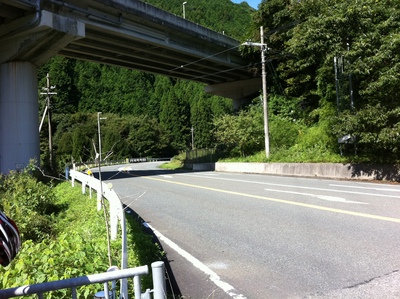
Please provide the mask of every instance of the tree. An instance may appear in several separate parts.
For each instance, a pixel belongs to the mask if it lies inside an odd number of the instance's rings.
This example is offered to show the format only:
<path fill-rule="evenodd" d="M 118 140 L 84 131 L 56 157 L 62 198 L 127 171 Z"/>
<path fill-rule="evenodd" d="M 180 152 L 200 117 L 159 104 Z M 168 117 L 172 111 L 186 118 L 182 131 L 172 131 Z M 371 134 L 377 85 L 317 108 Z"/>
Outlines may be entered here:
<path fill-rule="evenodd" d="M 251 15 L 255 10 L 246 4 L 235 4 L 228 0 L 211 1 L 207 0 L 194 0 L 187 3 L 185 7 L 186 15 L 186 19 L 212 29 L 216 31 L 238 39 L 243 39 L 245 34 L 250 26 L 251 22 Z M 167 1 L 161 0 L 148 0 L 147 2 L 155 6 L 180 16 L 182 16 L 182 0 L 171 0 Z"/>
<path fill-rule="evenodd" d="M 159 157 L 165 154 L 168 156 L 168 140 L 166 135 L 163 131 L 155 117 L 151 117 L 147 115 L 142 115 L 130 119 L 130 131 L 128 139 L 129 144 L 132 149 L 131 155 L 134 157 Z"/>
<path fill-rule="evenodd" d="M 215 127 L 214 135 L 217 142 L 221 145 L 226 146 L 229 151 L 233 154 L 244 156 L 253 154 L 263 149 L 264 147 L 264 137 L 263 114 L 261 106 L 251 106 L 248 111 L 242 110 L 237 116 L 233 115 L 222 115 L 221 117 L 214 119 L 214 129 Z"/>
<path fill-rule="evenodd" d="M 396 101 L 399 90 L 399 78 L 395 75 L 399 70 L 399 35 L 398 30 L 400 18 L 398 2 L 389 0 L 381 1 L 336 1 L 332 3 L 320 0 L 288 1 L 284 3 L 272 0 L 263 2 L 257 20 L 267 28 L 293 20 L 297 25 L 281 34 L 273 34 L 268 37 L 268 45 L 283 45 L 282 52 L 288 57 L 281 61 L 277 67 L 278 74 L 284 81 L 285 95 L 300 98 L 300 106 L 309 116 L 305 122 L 311 125 L 324 122 L 323 126 L 331 131 L 334 115 L 333 105 L 338 107 L 338 116 L 332 138 L 340 137 L 346 134 L 352 134 L 358 138 L 358 150 L 368 155 L 370 160 L 377 160 L 383 152 L 393 153 L 398 151 L 397 139 L 393 137 L 397 129 L 400 118 L 396 117 L 397 105 Z M 339 77 L 335 78 L 334 57 L 340 62 Z M 340 93 L 336 92 L 335 79 L 339 79 L 338 89 Z M 374 126 L 362 124 L 367 121 Z"/>
<path fill-rule="evenodd" d="M 184 99 L 177 97 L 174 90 L 171 90 L 168 95 L 163 97 L 161 101 L 160 124 L 166 131 L 170 137 L 172 147 L 178 152 L 184 150 L 188 148 L 190 133 L 190 125 L 189 120 L 190 112 L 188 102 Z"/>
<path fill-rule="evenodd" d="M 90 112 L 94 113 L 100 111 L 101 111 L 98 99 L 103 91 L 101 77 L 101 71 L 102 73 L 101 65 L 93 63 L 81 61 L 77 61 L 75 71 L 77 74 L 76 86 L 78 91 L 80 94 L 80 98 L 78 108 L 78 112 Z"/>
<path fill-rule="evenodd" d="M 193 130 L 194 138 L 194 145 L 191 145 L 197 148 L 208 148 L 212 147 L 213 143 L 212 128 L 213 130 L 211 107 L 210 102 L 206 99 L 199 99 L 194 102 L 191 107 L 191 122 Z"/>

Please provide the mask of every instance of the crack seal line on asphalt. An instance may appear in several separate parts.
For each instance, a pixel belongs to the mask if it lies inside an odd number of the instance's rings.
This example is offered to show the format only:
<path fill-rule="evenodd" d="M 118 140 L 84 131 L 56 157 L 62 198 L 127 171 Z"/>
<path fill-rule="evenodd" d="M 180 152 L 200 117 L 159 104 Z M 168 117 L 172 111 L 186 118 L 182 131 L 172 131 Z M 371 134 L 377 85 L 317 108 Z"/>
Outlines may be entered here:
<path fill-rule="evenodd" d="M 229 284 L 221 280 L 219 276 L 215 272 L 205 265 L 200 261 L 189 253 L 180 247 L 175 243 L 163 235 L 149 224 L 145 223 L 144 225 L 148 227 L 152 230 L 159 240 L 163 241 L 166 244 L 191 263 L 198 269 L 205 273 L 210 279 L 212 281 L 227 294 L 231 297 L 235 299 L 247 299 L 243 294 L 237 294 L 235 288 Z"/>
<path fill-rule="evenodd" d="M 376 215 L 357 212 L 350 211 L 341 209 L 338 209 L 321 206 L 292 201 L 272 198 L 261 196 L 248 194 L 237 192 L 219 189 L 208 187 L 196 185 L 179 182 L 167 180 L 157 178 L 145 177 L 141 178 L 147 179 L 165 182 L 168 183 L 180 185 L 189 187 L 202 189 L 224 193 L 241 196 L 260 199 L 268 201 L 286 204 L 319 210 L 348 215 L 377 220 L 385 221 L 389 222 L 400 223 L 400 218 L 396 218 Z"/>

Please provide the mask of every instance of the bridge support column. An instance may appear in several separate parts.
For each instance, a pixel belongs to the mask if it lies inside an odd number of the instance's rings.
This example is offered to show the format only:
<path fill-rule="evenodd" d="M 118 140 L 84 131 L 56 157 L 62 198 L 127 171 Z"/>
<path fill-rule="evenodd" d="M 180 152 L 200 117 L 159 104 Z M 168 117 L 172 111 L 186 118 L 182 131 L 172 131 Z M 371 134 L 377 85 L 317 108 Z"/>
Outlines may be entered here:
<path fill-rule="evenodd" d="M 36 66 L 29 62 L 11 62 L 0 65 L 0 173 L 6 174 L 12 170 L 18 170 L 26 167 L 31 159 L 36 158 L 39 163 L 40 159 L 39 136 L 38 127 L 39 123 L 38 114 L 38 91 L 37 70 Z"/>

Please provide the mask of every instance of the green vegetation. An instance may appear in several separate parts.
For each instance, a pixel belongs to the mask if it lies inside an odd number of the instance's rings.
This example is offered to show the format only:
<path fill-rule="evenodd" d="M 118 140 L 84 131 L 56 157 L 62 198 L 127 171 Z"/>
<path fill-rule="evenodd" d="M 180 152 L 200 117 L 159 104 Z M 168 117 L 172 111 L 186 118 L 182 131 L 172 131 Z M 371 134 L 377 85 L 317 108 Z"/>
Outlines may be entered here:
<path fill-rule="evenodd" d="M 297 105 L 294 110 L 297 115 L 296 121 L 301 121 L 307 127 L 306 134 L 297 142 L 291 154 L 298 153 L 295 160 L 301 161 L 313 152 L 316 156 L 329 158 L 338 153 L 337 139 L 349 134 L 357 141 L 357 155 L 354 155 L 354 145 L 347 145 L 348 161 L 385 162 L 397 163 L 400 143 L 398 96 L 400 79 L 397 75 L 400 63 L 400 37 L 398 29 L 400 23 L 399 2 L 389 0 L 380 1 L 366 0 L 361 2 L 340 0 L 333 3 L 321 0 L 290 1 L 271 0 L 263 2 L 254 16 L 253 38 L 258 39 L 258 26 L 264 26 L 268 48 L 268 61 L 270 94 L 280 94 L 290 99 L 297 98 Z M 272 112 L 278 116 L 282 115 L 280 110 Z M 315 144 L 319 139 L 320 145 Z"/>
<path fill-rule="evenodd" d="M 259 27 L 264 26 L 265 41 L 268 45 L 267 60 L 268 99 L 271 161 L 292 162 L 364 162 L 397 163 L 400 149 L 400 117 L 397 97 L 399 93 L 400 37 L 397 29 L 400 23 L 399 3 L 389 0 L 380 1 L 366 0 L 362 2 L 341 0 L 332 5 L 322 0 L 312 1 L 270 0 L 262 2 L 257 12 L 244 3 L 237 5 L 228 0 L 209 1 L 193 0 L 185 6 L 187 19 L 218 31 L 222 31 L 240 40 L 260 40 Z M 103 152 L 112 152 L 110 159 L 120 160 L 129 157 L 171 157 L 192 148 L 216 149 L 221 157 L 263 162 L 264 136 L 261 104 L 258 98 L 234 112 L 231 100 L 205 94 L 201 84 L 126 69 L 56 57 L 39 70 L 39 78 L 44 79 L 48 71 L 53 84 L 57 86 L 57 96 L 53 96 L 53 121 L 55 166 L 48 168 L 47 132 L 45 127 L 41 134 L 42 148 L 42 164 L 45 169 L 61 169 L 72 160 L 79 161 L 94 160 L 97 137 L 97 112 L 101 111 L 108 119 L 102 122 Z M 260 49 L 244 46 L 241 50 L 243 55 L 253 63 L 252 69 L 256 76 L 260 75 Z M 179 15 L 182 15 L 182 1 L 150 0 L 146 2 Z M 357 144 L 338 144 L 338 138 L 349 135 Z M 191 136 L 192 128 L 194 135 L 194 145 Z"/>
<path fill-rule="evenodd" d="M 5 268 L 0 268 L 0 289 L 62 279 L 103 272 L 109 268 L 105 223 L 102 211 L 98 212 L 96 208 L 96 199 L 81 194 L 80 186 L 74 188 L 67 182 L 56 185 L 42 183 L 27 171 L 20 174 L 13 173 L 0 178 L 0 209 L 12 218 L 18 224 L 23 242 L 21 251 L 10 265 Z M 128 216 L 127 220 L 129 256 L 128 265 L 133 267 L 149 264 L 161 258 L 160 250 L 152 241 L 152 237 L 144 233 L 140 224 Z M 112 265 L 120 265 L 121 257 L 121 241 L 120 237 L 111 242 Z M 102 285 L 86 286 L 79 290 L 80 298 L 93 298 L 93 294 L 102 289 Z M 50 298 L 70 298 L 69 289 L 57 292 L 53 292 Z M 145 277 L 143 286 L 147 288 L 151 286 L 151 277 Z"/>
<path fill-rule="evenodd" d="M 49 72 L 53 84 L 57 85 L 57 95 L 52 98 L 53 121 L 52 119 L 54 152 L 56 160 L 52 168 L 49 164 L 47 125 L 43 127 L 41 134 L 42 164 L 46 170 L 56 169 L 60 172 L 73 160 L 80 162 L 94 159 L 96 155 L 97 141 L 97 112 L 101 111 L 107 119 L 101 122 L 102 142 L 102 153 L 113 152 L 111 159 L 118 160 L 130 157 L 171 157 L 191 146 L 191 126 L 195 127 L 196 135 L 196 144 L 203 147 L 213 147 L 214 145 L 210 129 L 212 125 L 212 117 L 232 112 L 233 108 L 231 100 L 205 94 L 204 85 L 155 75 L 146 74 L 136 71 L 101 65 L 87 62 L 70 60 L 62 57 L 56 57 L 40 70 L 40 78 L 45 78 L 45 74 Z M 71 79 L 60 81 L 59 74 L 71 74 Z M 67 80 L 68 84 L 62 85 Z"/>
<path fill-rule="evenodd" d="M 190 0 L 185 6 L 185 17 L 188 20 L 229 36 L 240 40 L 244 39 L 246 33 L 251 26 L 251 14 L 255 11 L 247 3 L 235 4 L 228 0 L 217 0 L 213 1 L 205 0 Z M 171 0 L 167 1 L 163 0 L 146 0 L 146 2 L 164 10 L 171 12 L 179 16 L 183 16 L 183 1 L 179 0 Z"/>
<path fill-rule="evenodd" d="M 186 154 L 187 153 L 183 152 L 179 154 L 175 156 L 174 156 L 172 160 L 168 162 L 164 163 L 159 166 L 160 168 L 174 170 L 179 169 L 183 169 L 185 168 L 185 164 Z"/>
<path fill-rule="evenodd" d="M 400 148 L 400 111 L 398 100 L 400 85 L 400 6 L 400 2 L 391 0 L 340 0 L 332 2 L 323 0 L 270 0 L 262 2 L 259 10 L 255 11 L 244 3 L 237 5 L 228 0 L 192 0 L 186 6 L 187 19 L 241 40 L 260 41 L 259 27 L 264 26 L 267 58 L 268 102 L 271 156 L 268 162 L 359 162 L 398 163 Z M 170 157 L 194 147 L 216 150 L 227 161 L 267 162 L 264 151 L 263 108 L 258 97 L 235 112 L 231 100 L 205 94 L 204 85 L 100 64 L 55 57 L 39 70 L 40 86 L 45 86 L 46 73 L 50 74 L 51 84 L 57 86 L 57 95 L 52 98 L 54 156 L 56 165 L 49 165 L 47 125 L 41 132 L 42 165 L 45 171 L 56 169 L 60 172 L 72 161 L 94 160 L 97 138 L 97 112 L 101 111 L 107 120 L 101 122 L 103 153 L 113 153 L 110 159 L 124 159 L 128 157 Z M 107 268 L 107 252 L 102 214 L 96 213 L 94 201 L 81 196 L 79 188 L 72 189 L 66 184 L 54 185 L 41 183 L 32 175 L 34 168 L 21 174 L 11 173 L 8 177 L 0 177 L 0 208 L 18 223 L 24 240 L 23 248 L 18 257 L 9 267 L 0 270 L 0 288 L 74 276 L 103 271 Z M 140 226 L 131 221 L 130 267 L 156 260 L 157 250 L 147 236 L 142 235 Z M 260 75 L 260 48 L 242 47 L 241 52 L 251 63 L 255 77 Z M 182 1 L 146 0 L 152 4 L 181 16 Z M 356 144 L 343 144 L 340 152 L 337 139 L 347 135 L 356 140 Z M 181 153 L 168 167 L 183 168 L 185 155 Z M 119 262 L 119 241 L 113 244 L 113 261 Z M 89 297 L 96 290 L 88 289 L 85 294 Z M 193 127 L 194 145 L 191 137 Z"/>

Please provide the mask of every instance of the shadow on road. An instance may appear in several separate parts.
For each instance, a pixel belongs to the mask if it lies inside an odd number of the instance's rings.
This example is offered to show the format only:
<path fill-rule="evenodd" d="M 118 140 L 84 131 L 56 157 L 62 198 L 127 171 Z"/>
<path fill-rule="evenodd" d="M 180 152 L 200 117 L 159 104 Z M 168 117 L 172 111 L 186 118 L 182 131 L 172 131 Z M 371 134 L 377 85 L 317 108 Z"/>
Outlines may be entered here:
<path fill-rule="evenodd" d="M 181 298 L 182 296 L 181 292 L 174 275 L 172 269 L 170 265 L 170 261 L 165 254 L 161 259 L 164 263 L 166 272 L 166 279 L 167 291 L 170 296 L 167 298 Z M 140 217 L 137 213 L 128 206 L 123 205 L 124 209 L 129 216 L 140 223 L 143 229 L 147 234 L 151 235 L 154 243 L 157 244 L 162 252 L 165 252 L 159 240 L 152 230 L 144 225 L 145 221 L 144 219 Z"/>
<path fill-rule="evenodd" d="M 170 175 L 180 173 L 185 173 L 194 172 L 191 170 L 172 170 L 162 169 L 159 169 L 155 170 L 132 170 L 110 171 L 101 171 L 101 176 L 103 181 L 119 179 L 130 179 L 136 177 L 156 176 L 161 175 Z M 93 176 L 98 179 L 99 177 L 98 172 L 95 168 L 93 171 Z M 198 172 L 200 171 L 195 171 Z"/>

